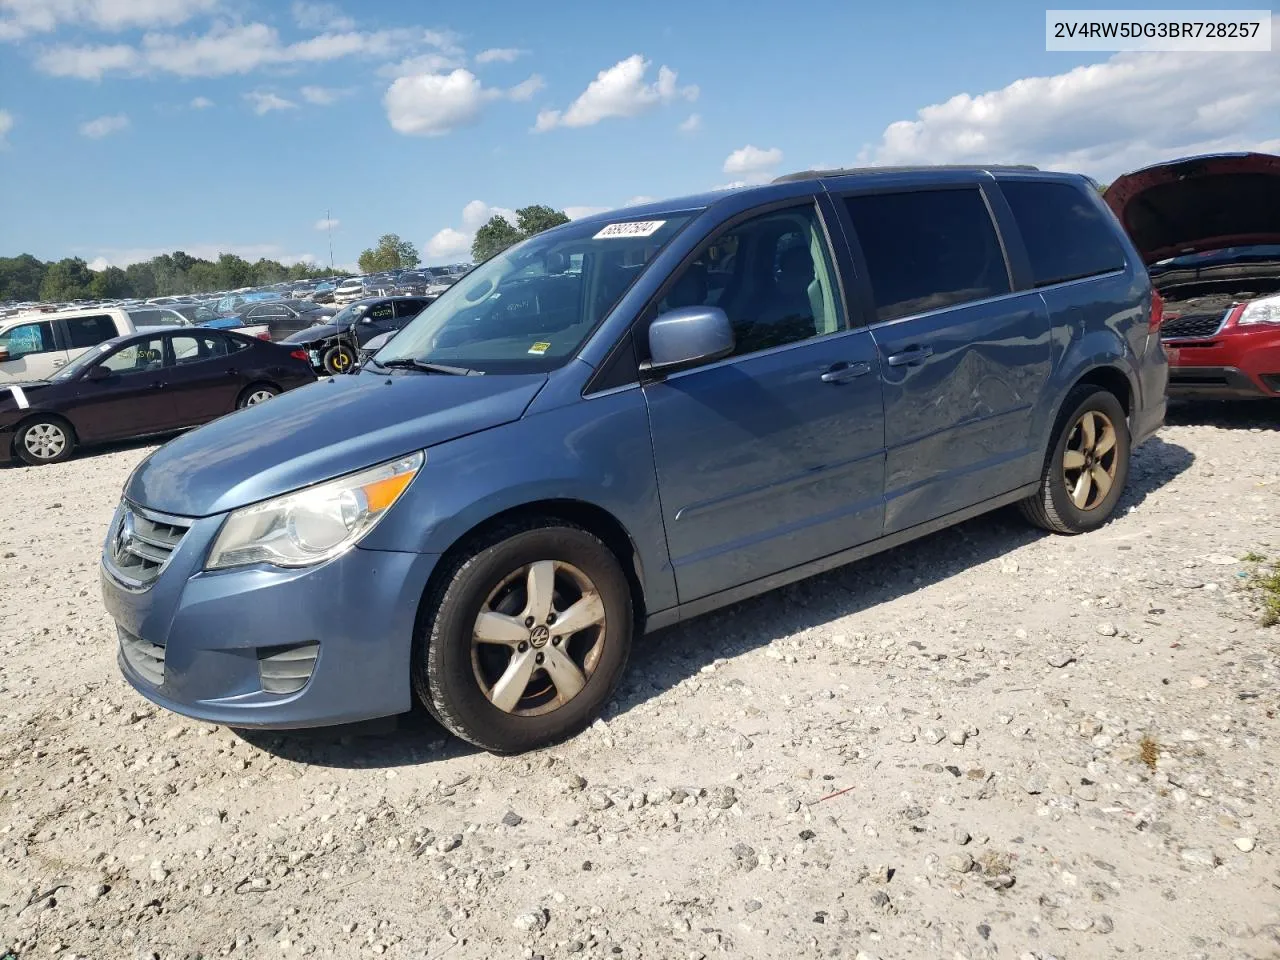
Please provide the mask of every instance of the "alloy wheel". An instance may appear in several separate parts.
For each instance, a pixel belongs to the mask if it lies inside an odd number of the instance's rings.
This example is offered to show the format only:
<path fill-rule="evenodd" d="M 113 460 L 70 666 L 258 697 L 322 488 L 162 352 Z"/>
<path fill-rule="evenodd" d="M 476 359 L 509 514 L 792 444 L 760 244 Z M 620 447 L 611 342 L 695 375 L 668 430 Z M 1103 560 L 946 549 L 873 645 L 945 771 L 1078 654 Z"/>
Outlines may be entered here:
<path fill-rule="evenodd" d="M 276 394 L 270 390 L 260 389 L 250 393 L 245 402 L 245 406 L 253 406 L 267 401 L 274 398 Z"/>
<path fill-rule="evenodd" d="M 1107 415 L 1097 410 L 1086 410 L 1071 428 L 1063 455 L 1062 467 L 1068 493 L 1072 502 L 1077 509 L 1084 511 L 1096 509 L 1107 497 L 1114 485 L 1118 463 L 1117 454 L 1117 433 L 1114 425 Z"/>
<path fill-rule="evenodd" d="M 486 698 L 501 711 L 518 716 L 539 716 L 560 708 L 579 695 L 598 665 L 608 636 L 604 602 L 590 578 L 575 566 L 561 561 L 541 560 L 514 570 L 491 591 L 474 622 L 472 637 L 472 665 L 475 678 Z"/>
<path fill-rule="evenodd" d="M 54 424 L 42 423 L 29 428 L 26 432 L 23 441 L 25 448 L 32 456 L 44 460 L 54 459 L 65 450 L 67 442 L 66 434 L 63 429 Z"/>

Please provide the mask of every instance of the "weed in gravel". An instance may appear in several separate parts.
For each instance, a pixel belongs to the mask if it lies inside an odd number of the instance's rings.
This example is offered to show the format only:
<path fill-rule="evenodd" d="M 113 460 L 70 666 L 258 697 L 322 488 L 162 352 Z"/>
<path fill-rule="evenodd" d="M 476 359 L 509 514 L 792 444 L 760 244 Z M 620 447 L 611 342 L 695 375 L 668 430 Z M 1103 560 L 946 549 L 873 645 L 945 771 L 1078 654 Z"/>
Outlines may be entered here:
<path fill-rule="evenodd" d="M 1250 551 L 1241 558 L 1244 563 L 1259 563 L 1263 562 L 1267 559 L 1265 555 L 1252 551 Z"/>
<path fill-rule="evenodd" d="M 1149 735 L 1144 735 L 1139 743 L 1140 753 L 1140 758 L 1151 770 L 1155 770 L 1160 754 L 1160 747 L 1157 741 Z"/>
<path fill-rule="evenodd" d="M 1255 571 L 1250 584 L 1261 594 L 1262 606 L 1261 624 L 1265 627 L 1280 624 L 1280 564 L 1267 571 Z"/>

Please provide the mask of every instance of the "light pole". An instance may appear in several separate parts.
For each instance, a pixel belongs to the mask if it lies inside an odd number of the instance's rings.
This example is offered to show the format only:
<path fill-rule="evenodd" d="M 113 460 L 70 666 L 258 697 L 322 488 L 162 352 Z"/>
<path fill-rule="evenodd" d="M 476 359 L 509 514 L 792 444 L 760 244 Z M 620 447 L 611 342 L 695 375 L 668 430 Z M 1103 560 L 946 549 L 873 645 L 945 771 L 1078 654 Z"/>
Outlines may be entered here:
<path fill-rule="evenodd" d="M 334 269 L 334 262 L 332 238 L 332 224 L 331 211 L 326 209 L 326 223 L 328 231 L 329 241 L 330 263 L 331 274 Z"/>

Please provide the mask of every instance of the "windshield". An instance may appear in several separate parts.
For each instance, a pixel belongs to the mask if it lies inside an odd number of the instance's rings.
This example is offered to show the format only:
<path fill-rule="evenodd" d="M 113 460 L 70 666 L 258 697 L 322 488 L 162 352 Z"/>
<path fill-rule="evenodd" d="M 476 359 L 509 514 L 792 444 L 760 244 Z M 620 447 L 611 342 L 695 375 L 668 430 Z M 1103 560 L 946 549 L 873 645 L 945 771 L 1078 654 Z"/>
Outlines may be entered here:
<path fill-rule="evenodd" d="M 368 304 L 362 303 L 355 303 L 344 307 L 335 314 L 322 322 L 339 326 L 343 326 L 355 323 L 368 308 Z"/>
<path fill-rule="evenodd" d="M 534 237 L 495 256 L 457 282 L 414 319 L 375 359 L 379 364 L 399 359 L 409 359 L 493 373 L 545 372 L 565 364 L 651 260 L 692 217 L 692 213 L 664 214 L 662 220 L 568 225 Z"/>

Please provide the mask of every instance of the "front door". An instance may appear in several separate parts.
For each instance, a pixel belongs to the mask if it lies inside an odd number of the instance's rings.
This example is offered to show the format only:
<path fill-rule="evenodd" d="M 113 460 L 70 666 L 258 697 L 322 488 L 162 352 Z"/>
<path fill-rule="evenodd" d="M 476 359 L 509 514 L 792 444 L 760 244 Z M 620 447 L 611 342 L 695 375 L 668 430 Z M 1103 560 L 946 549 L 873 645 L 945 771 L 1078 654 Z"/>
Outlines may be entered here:
<path fill-rule="evenodd" d="M 1043 301 L 1034 290 L 1014 295 L 1003 250 L 983 194 L 976 184 L 959 188 L 853 195 L 844 200 L 870 284 L 875 320 L 870 329 L 878 348 L 883 379 L 887 455 L 885 468 L 886 534 L 902 530 L 1016 489 L 1035 478 L 1043 452 L 1031 432 L 1031 413 L 1050 371 L 1050 323 Z"/>
<path fill-rule="evenodd" d="M 107 375 L 102 379 L 88 379 L 88 370 L 81 381 L 81 393 L 72 422 L 80 439 L 94 441 L 145 435 L 166 430 L 172 421 L 171 407 L 165 392 L 164 341 L 161 335 L 131 341 L 109 353 L 95 365 L 105 370 Z"/>
<path fill-rule="evenodd" d="M 0 379 L 0 383 L 16 383 L 50 379 L 68 360 L 67 351 L 56 347 L 52 325 L 49 321 L 34 321 L 17 325 L 0 335 Z"/>
<path fill-rule="evenodd" d="M 821 220 L 815 205 L 809 204 L 758 215 L 722 232 L 675 279 L 654 312 L 694 305 L 718 306 L 728 314 L 738 343 L 732 357 L 645 385 L 667 540 L 681 602 L 687 602 L 829 555 L 880 536 L 883 518 L 884 423 L 875 344 L 867 330 L 849 330 Z"/>

